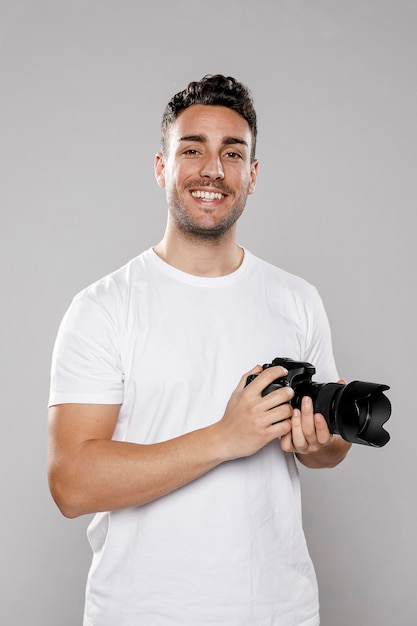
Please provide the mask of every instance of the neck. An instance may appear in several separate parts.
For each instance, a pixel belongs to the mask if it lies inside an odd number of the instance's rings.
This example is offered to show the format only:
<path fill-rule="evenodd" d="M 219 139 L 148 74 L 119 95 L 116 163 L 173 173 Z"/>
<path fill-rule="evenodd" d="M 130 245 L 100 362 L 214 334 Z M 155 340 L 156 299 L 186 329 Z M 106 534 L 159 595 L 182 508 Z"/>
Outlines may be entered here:
<path fill-rule="evenodd" d="M 155 253 L 166 262 L 180 270 L 193 275 L 205 277 L 217 277 L 226 275 L 236 271 L 243 261 L 244 252 L 242 248 L 237 245 L 235 238 L 235 228 L 232 227 L 221 239 L 213 241 L 190 237 L 181 233 L 167 229 L 163 238 L 154 248 Z"/>

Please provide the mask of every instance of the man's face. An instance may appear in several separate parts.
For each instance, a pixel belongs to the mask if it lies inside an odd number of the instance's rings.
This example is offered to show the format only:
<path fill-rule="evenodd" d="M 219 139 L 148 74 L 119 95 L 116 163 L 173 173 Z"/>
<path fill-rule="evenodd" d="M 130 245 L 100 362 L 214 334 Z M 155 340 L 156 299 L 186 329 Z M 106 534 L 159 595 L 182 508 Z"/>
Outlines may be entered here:
<path fill-rule="evenodd" d="M 235 223 L 245 207 L 247 195 L 254 192 L 258 166 L 257 161 L 250 162 L 252 135 L 248 124 L 244 118 L 230 108 L 220 106 L 193 105 L 180 113 L 170 131 L 167 155 L 157 154 L 155 164 L 155 173 L 159 186 L 165 187 L 170 218 L 183 234 L 208 240 L 220 239 Z"/>

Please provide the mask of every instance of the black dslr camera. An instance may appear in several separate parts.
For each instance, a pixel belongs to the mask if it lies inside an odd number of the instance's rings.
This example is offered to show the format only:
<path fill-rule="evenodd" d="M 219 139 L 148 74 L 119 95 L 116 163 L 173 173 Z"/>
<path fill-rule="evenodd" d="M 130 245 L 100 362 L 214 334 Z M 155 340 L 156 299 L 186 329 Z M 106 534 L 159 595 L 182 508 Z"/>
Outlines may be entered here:
<path fill-rule="evenodd" d="M 386 385 L 357 381 L 346 384 L 331 383 L 321 384 L 316 383 L 311 380 L 316 370 L 314 366 L 306 362 L 298 362 L 288 358 L 275 358 L 271 363 L 263 365 L 263 369 L 275 366 L 284 366 L 288 371 L 288 375 L 277 379 L 262 391 L 264 396 L 277 389 L 287 386 L 293 387 L 295 394 L 290 403 L 295 408 L 301 409 L 301 401 L 304 396 L 309 396 L 313 399 L 314 412 L 323 414 L 331 433 L 338 434 L 348 442 L 357 443 L 378 447 L 383 447 L 391 438 L 382 426 L 389 419 L 391 412 L 391 403 L 382 392 L 390 388 Z M 250 383 L 257 375 L 249 375 L 245 384 Z"/>

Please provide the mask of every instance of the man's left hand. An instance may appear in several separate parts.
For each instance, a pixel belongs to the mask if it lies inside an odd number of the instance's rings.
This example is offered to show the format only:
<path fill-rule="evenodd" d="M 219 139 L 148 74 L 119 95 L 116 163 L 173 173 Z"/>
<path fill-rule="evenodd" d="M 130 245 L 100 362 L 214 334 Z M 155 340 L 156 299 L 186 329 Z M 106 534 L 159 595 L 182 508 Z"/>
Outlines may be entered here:
<path fill-rule="evenodd" d="M 319 413 L 315 414 L 312 399 L 308 397 L 303 397 L 301 406 L 301 410 L 294 409 L 291 421 L 291 431 L 281 437 L 281 447 L 283 451 L 294 453 L 302 464 L 311 468 L 333 467 L 343 460 L 352 444 L 347 442 L 339 436 L 331 434 L 324 416 Z M 339 384 L 345 384 L 345 380 L 339 380 Z"/>
<path fill-rule="evenodd" d="M 312 398 L 306 396 L 302 399 L 301 410 L 294 409 L 291 420 L 292 430 L 281 438 L 281 448 L 286 452 L 291 452 L 299 454 L 308 454 L 312 452 L 317 452 L 325 446 L 329 445 L 333 438 L 333 436 L 330 432 L 325 419 L 320 413 L 314 414 Z"/>

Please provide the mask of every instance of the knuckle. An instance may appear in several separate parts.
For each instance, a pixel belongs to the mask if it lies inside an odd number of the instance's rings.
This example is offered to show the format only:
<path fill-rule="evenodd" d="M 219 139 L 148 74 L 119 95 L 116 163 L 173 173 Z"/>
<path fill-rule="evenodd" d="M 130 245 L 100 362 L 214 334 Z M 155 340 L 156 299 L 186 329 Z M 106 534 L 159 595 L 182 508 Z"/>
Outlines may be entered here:
<path fill-rule="evenodd" d="M 281 449 L 285 452 L 289 452 L 291 451 L 291 447 L 289 444 L 288 440 L 284 439 L 282 439 L 281 442 Z"/>
<path fill-rule="evenodd" d="M 303 429 L 304 435 L 306 438 L 307 439 L 312 440 L 316 438 L 316 432 L 314 428 L 305 426 Z"/>
<path fill-rule="evenodd" d="M 284 433 L 286 434 L 282 435 L 281 442 L 281 449 L 286 452 L 292 452 L 294 449 L 293 443 L 291 439 L 291 437 L 285 436 L 286 435 L 288 435 L 288 433 Z"/>
<path fill-rule="evenodd" d="M 283 377 L 282 373 L 280 376 L 280 370 L 282 370 L 282 368 L 278 368 L 278 372 L 276 368 L 268 368 L 264 370 L 263 374 L 266 379 L 271 382 L 280 378 Z"/>

